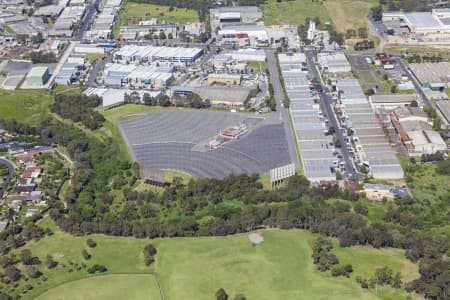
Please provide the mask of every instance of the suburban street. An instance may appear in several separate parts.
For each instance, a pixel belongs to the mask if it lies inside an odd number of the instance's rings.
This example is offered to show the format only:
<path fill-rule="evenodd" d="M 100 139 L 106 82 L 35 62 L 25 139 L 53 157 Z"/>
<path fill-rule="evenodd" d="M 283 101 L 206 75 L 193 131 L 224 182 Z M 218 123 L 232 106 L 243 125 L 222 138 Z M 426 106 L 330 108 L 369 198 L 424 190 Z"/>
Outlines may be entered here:
<path fill-rule="evenodd" d="M 341 145 L 340 149 L 344 158 L 346 166 L 346 172 L 341 175 L 349 177 L 355 178 L 356 173 L 354 169 L 351 156 L 348 150 L 345 146 L 347 142 L 343 135 L 341 127 L 340 127 L 335 114 L 332 107 L 332 101 L 331 97 L 327 94 L 328 90 L 323 81 L 315 63 L 314 59 L 314 55 L 313 51 L 307 50 L 305 54 L 307 58 L 308 69 L 313 78 L 317 78 L 320 82 L 323 90 L 319 93 L 320 97 L 320 104 L 322 110 L 329 120 L 331 125 L 335 130 L 336 137 L 337 137 Z"/>
<path fill-rule="evenodd" d="M 76 39 L 81 40 L 83 39 L 84 32 L 85 32 L 92 20 L 92 19 L 96 13 L 96 7 L 100 6 L 101 0 L 95 0 L 95 2 L 90 6 L 88 11 L 85 15 L 82 21 L 78 30 L 74 35 Z"/>
<path fill-rule="evenodd" d="M 294 132 L 292 131 L 289 113 L 289 110 L 282 104 L 284 97 L 283 88 L 281 84 L 277 63 L 275 56 L 275 52 L 272 50 L 267 50 L 266 52 L 267 64 L 270 75 L 270 80 L 273 86 L 277 112 L 273 113 L 279 115 L 279 119 L 283 124 L 285 129 L 288 146 L 289 153 L 291 160 L 295 165 L 296 170 L 300 170 L 300 165 L 297 154 L 296 149 L 296 139 L 294 139 Z"/>

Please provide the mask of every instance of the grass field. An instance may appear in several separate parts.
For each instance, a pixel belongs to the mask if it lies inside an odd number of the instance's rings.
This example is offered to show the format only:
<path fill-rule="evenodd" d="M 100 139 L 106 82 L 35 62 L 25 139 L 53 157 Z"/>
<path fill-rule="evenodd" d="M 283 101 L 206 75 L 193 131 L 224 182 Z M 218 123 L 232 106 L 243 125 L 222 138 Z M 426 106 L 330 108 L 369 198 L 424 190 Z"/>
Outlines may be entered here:
<path fill-rule="evenodd" d="M 45 115 L 49 113 L 49 106 L 52 102 L 53 98 L 50 93 L 45 90 L 0 90 L 0 118 L 9 119 L 13 118 L 21 122 L 26 122 L 33 125 L 37 125 Z"/>
<path fill-rule="evenodd" d="M 168 6 L 159 5 L 143 3 L 138 3 L 126 0 L 122 7 L 117 21 L 114 28 L 113 32 L 115 36 L 119 33 L 120 26 L 130 24 L 137 24 L 139 21 L 148 20 L 155 18 L 161 21 L 183 24 L 198 22 L 198 15 L 195 10 L 191 9 L 178 8 L 174 7 L 173 11 L 169 11 L 170 7 Z"/>
<path fill-rule="evenodd" d="M 115 275 L 108 275 L 82 279 L 64 284 L 36 298 L 42 300 L 54 300 L 67 299 L 67 295 L 68 291 L 75 291 L 70 293 L 70 300 L 77 300 L 93 299 L 100 300 L 124 299 L 143 300 L 156 300 L 161 298 L 155 277 L 156 276 L 143 274 L 119 274 Z"/>
<path fill-rule="evenodd" d="M 388 53 L 393 54 L 418 54 L 423 55 L 450 56 L 450 46 L 440 45 L 417 46 L 411 45 L 387 45 L 385 49 Z"/>
<path fill-rule="evenodd" d="M 243 293 L 250 299 L 383 299 L 404 299 L 406 295 L 403 291 L 385 287 L 379 289 L 377 296 L 373 290 L 362 290 L 355 281 L 354 277 L 358 275 L 369 277 L 375 268 L 386 266 L 399 270 L 407 281 L 417 276 L 417 266 L 405 259 L 403 251 L 396 249 L 385 249 L 379 250 L 367 247 L 337 248 L 333 249 L 343 263 L 351 262 L 355 271 L 350 278 L 334 278 L 329 274 L 316 271 L 311 259 L 312 245 L 317 235 L 301 230 L 268 230 L 260 231 L 265 240 L 259 245 L 250 244 L 247 234 L 219 237 L 158 239 L 151 241 L 158 249 L 155 264 L 150 267 L 144 267 L 142 249 L 150 240 L 96 235 L 76 237 L 59 231 L 51 220 L 46 218 L 40 224 L 43 228 L 48 227 L 55 231 L 54 235 L 26 244 L 32 253 L 44 261 L 47 254 L 56 254 L 60 257 L 56 268 L 49 270 L 40 266 L 47 280 L 33 279 L 21 283 L 14 289 L 20 292 L 25 284 L 31 284 L 34 288 L 27 293 L 22 295 L 22 299 L 37 299 L 41 300 L 66 299 L 65 295 L 71 294 L 70 299 L 124 299 L 125 291 L 128 299 L 159 299 L 159 289 L 152 274 L 157 274 L 166 300 L 193 300 L 212 299 L 216 290 L 222 286 L 233 297 L 238 293 Z M 88 266 L 98 263 L 106 266 L 108 270 L 105 274 L 96 276 L 88 275 L 85 268 L 80 267 L 83 260 L 80 253 L 85 248 L 93 257 L 84 263 Z M 87 238 L 92 238 L 98 245 L 94 248 L 87 248 L 86 243 Z M 10 292 L 13 286 L 3 287 Z"/>
<path fill-rule="evenodd" d="M 283 24 L 300 25 L 305 23 L 305 19 L 319 17 L 322 24 L 332 21 L 325 6 L 320 2 L 316 2 L 300 0 L 281 2 L 279 3 L 275 0 L 268 0 L 262 7 L 265 25 L 269 26 L 274 25 Z"/>
<path fill-rule="evenodd" d="M 368 0 L 370 1 L 352 0 L 328 0 L 323 2 L 326 9 L 333 22 L 337 31 L 344 32 L 349 29 L 353 29 L 357 30 L 358 28 L 362 27 L 369 28 L 369 23 L 367 17 L 368 12 L 370 11 L 371 7 L 378 5 L 378 1 Z"/>

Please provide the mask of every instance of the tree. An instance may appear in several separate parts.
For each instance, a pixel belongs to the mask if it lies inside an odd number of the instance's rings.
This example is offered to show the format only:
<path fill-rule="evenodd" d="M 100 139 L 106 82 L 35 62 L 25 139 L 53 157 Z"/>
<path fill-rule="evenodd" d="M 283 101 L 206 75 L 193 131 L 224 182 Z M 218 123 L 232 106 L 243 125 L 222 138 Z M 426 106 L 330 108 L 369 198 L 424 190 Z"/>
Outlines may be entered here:
<path fill-rule="evenodd" d="M 30 250 L 26 249 L 20 251 L 20 259 L 24 265 L 32 265 L 33 263 L 33 255 L 32 255 Z"/>
<path fill-rule="evenodd" d="M 392 85 L 390 90 L 393 94 L 398 92 L 398 88 L 397 85 Z"/>
<path fill-rule="evenodd" d="M 372 88 L 368 88 L 370 89 L 367 89 L 365 93 L 367 96 L 371 96 L 375 94 L 374 90 Z"/>
<path fill-rule="evenodd" d="M 84 248 L 82 251 L 82 255 L 85 260 L 89 260 L 91 257 L 91 256 Z"/>
<path fill-rule="evenodd" d="M 163 95 L 159 98 L 158 102 L 160 106 L 166 107 L 171 105 L 170 99 L 169 96 L 165 95 Z"/>
<path fill-rule="evenodd" d="M 418 102 L 415 100 L 413 100 L 410 104 L 411 107 L 418 107 Z"/>
<path fill-rule="evenodd" d="M 48 269 L 51 269 L 57 266 L 58 263 L 55 261 L 51 255 L 47 255 L 46 257 L 45 264 Z"/>
<path fill-rule="evenodd" d="M 19 280 L 21 276 L 21 274 L 20 270 L 15 267 L 16 266 L 11 265 L 9 266 L 8 266 L 4 269 L 4 273 L 10 280 L 15 281 Z"/>
<path fill-rule="evenodd" d="M 164 31 L 162 29 L 159 34 L 159 39 L 166 39 L 166 35 Z"/>
<path fill-rule="evenodd" d="M 217 290 L 215 294 L 217 300 L 226 300 L 228 299 L 228 295 L 227 294 L 223 288 L 221 288 Z"/>
<path fill-rule="evenodd" d="M 367 38 L 368 36 L 368 32 L 367 28 L 363 27 L 359 28 L 358 29 L 358 37 L 361 38 Z"/>
<path fill-rule="evenodd" d="M 246 295 L 241 294 L 237 294 L 234 298 L 234 300 L 245 300 L 248 299 L 244 296 Z"/>
<path fill-rule="evenodd" d="M 357 203 L 354 208 L 354 211 L 359 214 L 363 215 L 367 215 L 368 214 L 368 210 L 367 206 L 364 205 L 360 203 Z"/>
<path fill-rule="evenodd" d="M 95 248 L 97 244 L 96 243 L 96 242 L 89 238 L 90 239 L 87 239 L 86 243 L 89 248 Z"/>
<path fill-rule="evenodd" d="M 382 17 L 383 11 L 381 6 L 376 6 L 378 7 L 373 7 L 371 8 L 372 16 L 375 21 L 381 21 L 382 19 Z"/>

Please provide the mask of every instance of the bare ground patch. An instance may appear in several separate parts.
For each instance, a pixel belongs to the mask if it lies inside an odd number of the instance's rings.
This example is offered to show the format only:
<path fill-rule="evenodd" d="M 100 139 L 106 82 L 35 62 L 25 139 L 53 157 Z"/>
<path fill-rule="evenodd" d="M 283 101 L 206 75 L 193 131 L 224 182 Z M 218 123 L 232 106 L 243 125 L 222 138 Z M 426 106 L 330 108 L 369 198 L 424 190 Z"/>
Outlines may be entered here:
<path fill-rule="evenodd" d="M 261 244 L 264 240 L 264 238 L 260 232 L 256 232 L 258 233 L 252 233 L 248 235 L 248 237 L 251 243 L 255 245 Z"/>

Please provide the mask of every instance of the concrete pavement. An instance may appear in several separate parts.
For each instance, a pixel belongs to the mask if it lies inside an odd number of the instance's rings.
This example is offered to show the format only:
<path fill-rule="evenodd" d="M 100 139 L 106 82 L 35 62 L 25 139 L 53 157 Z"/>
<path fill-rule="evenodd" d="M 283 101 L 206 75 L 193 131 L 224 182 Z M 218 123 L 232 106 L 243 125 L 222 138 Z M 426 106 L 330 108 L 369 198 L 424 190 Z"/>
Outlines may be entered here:
<path fill-rule="evenodd" d="M 275 52 L 271 50 L 266 51 L 267 64 L 270 75 L 270 81 L 273 86 L 277 112 L 273 113 L 274 117 L 278 116 L 280 121 L 282 122 L 286 133 L 287 140 L 289 153 L 292 163 L 294 163 L 297 170 L 301 169 L 297 154 L 294 136 L 295 133 L 292 131 L 288 108 L 287 110 L 282 104 L 284 97 L 283 88 L 280 79 L 277 63 L 275 56 Z"/>

